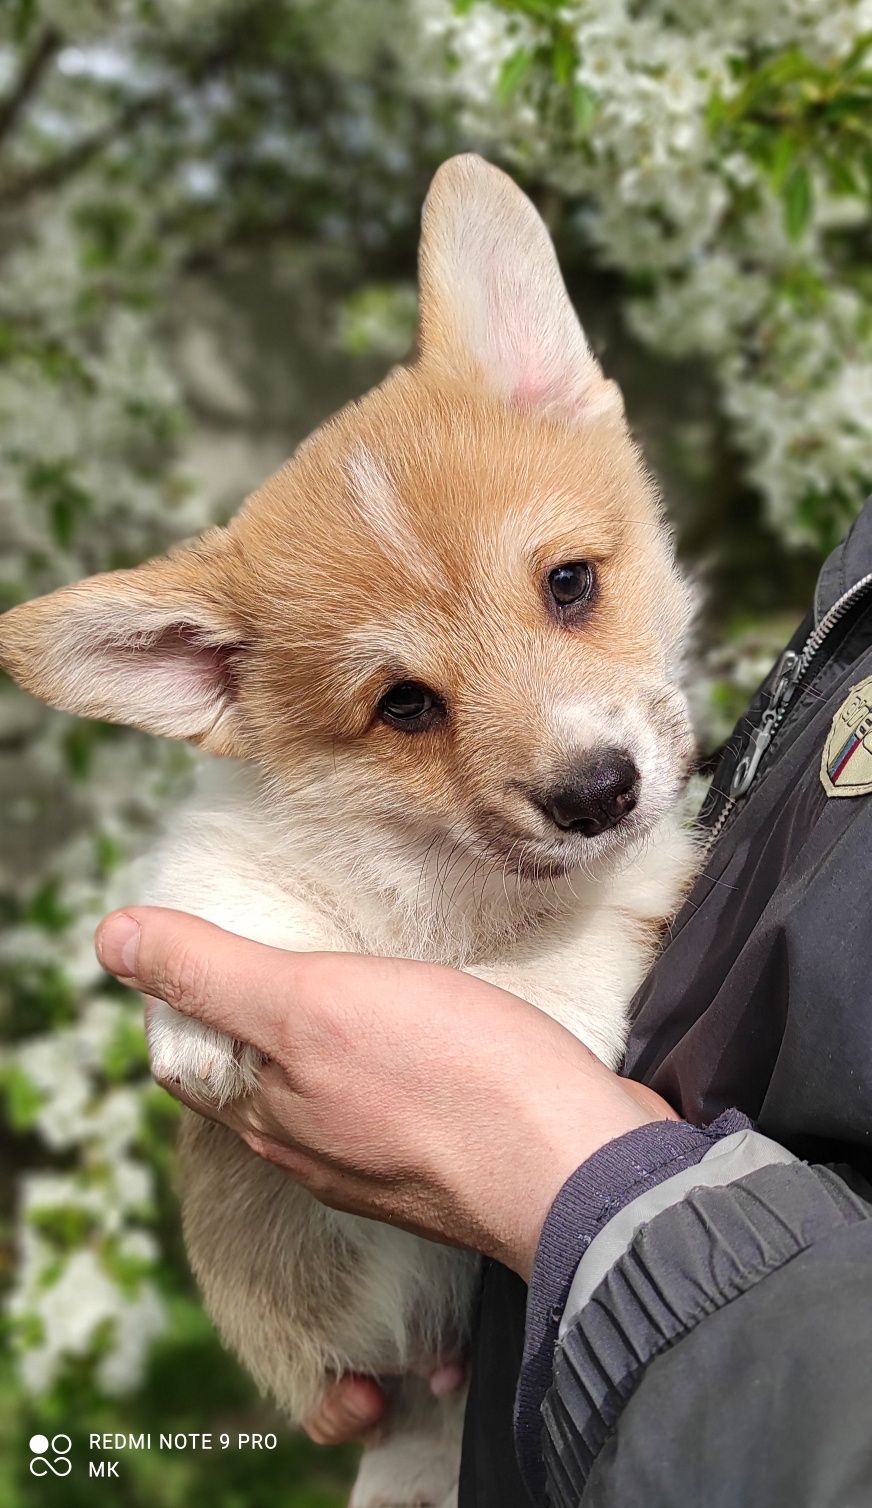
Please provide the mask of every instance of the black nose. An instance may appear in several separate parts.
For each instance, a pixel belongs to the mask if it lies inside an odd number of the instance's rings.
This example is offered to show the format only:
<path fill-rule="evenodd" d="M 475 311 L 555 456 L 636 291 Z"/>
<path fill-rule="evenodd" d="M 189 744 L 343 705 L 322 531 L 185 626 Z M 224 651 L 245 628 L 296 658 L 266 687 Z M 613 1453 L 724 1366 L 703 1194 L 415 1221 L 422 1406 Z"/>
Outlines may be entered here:
<path fill-rule="evenodd" d="M 625 751 L 615 748 L 605 748 L 594 753 L 573 769 L 570 775 L 538 798 L 538 804 L 560 829 L 595 836 L 613 827 L 636 806 L 638 797 L 639 773 L 634 762 Z"/>

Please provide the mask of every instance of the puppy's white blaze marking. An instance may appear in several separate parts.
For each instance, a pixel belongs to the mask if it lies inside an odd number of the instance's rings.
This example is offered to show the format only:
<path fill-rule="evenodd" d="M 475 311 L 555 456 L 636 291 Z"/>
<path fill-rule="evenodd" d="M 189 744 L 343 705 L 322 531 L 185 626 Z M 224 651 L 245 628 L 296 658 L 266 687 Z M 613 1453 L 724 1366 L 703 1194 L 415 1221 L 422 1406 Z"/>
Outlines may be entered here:
<path fill-rule="evenodd" d="M 405 523 L 400 514 L 400 501 L 386 472 L 380 462 L 362 443 L 352 449 L 347 460 L 347 472 L 354 500 L 359 510 L 380 533 L 392 540 L 398 533 L 404 532 Z"/>
<path fill-rule="evenodd" d="M 392 555 L 400 558 L 404 567 L 420 577 L 427 579 L 432 576 L 431 563 L 425 559 L 423 547 L 403 509 L 403 504 L 382 464 L 362 443 L 352 449 L 347 459 L 346 468 L 353 501 L 363 520 L 389 545 Z"/>
<path fill-rule="evenodd" d="M 556 703 L 546 702 L 545 710 L 555 736 L 571 751 L 593 748 L 612 741 L 615 728 L 614 719 L 609 719 L 605 709 L 590 700 Z"/>

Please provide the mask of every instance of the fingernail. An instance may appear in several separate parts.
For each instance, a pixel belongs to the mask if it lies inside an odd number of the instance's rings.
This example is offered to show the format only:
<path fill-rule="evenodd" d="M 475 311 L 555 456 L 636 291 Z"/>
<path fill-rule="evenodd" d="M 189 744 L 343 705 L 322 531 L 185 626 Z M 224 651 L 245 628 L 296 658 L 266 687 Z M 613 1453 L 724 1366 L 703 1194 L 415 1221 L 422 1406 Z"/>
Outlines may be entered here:
<path fill-rule="evenodd" d="M 109 972 L 121 977 L 135 977 L 140 934 L 140 924 L 126 912 L 118 912 L 109 917 L 99 928 L 96 940 L 97 956 L 102 966 Z"/>

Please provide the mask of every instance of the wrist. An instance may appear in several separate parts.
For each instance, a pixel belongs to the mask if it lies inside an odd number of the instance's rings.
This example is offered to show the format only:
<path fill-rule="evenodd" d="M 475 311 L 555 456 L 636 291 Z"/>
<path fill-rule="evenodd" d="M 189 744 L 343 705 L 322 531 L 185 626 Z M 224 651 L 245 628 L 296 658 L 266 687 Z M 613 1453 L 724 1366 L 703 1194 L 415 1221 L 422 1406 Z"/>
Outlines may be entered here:
<path fill-rule="evenodd" d="M 660 1097 L 615 1076 L 579 1045 L 579 1060 L 525 1083 L 521 1103 L 510 1104 L 506 1118 L 507 1131 L 500 1166 L 498 1207 L 503 1217 L 494 1227 L 492 1255 L 529 1281 L 541 1234 L 554 1201 L 573 1173 L 603 1149 L 615 1142 L 614 1177 L 620 1177 L 621 1162 L 620 1138 L 653 1122 L 678 1119 L 670 1107 Z"/>

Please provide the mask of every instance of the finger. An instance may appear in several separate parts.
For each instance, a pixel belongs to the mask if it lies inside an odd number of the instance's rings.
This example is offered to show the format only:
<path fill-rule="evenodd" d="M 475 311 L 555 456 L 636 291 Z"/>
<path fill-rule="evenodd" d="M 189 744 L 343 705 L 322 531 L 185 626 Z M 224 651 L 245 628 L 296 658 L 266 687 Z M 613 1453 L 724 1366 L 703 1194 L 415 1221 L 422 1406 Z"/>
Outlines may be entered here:
<path fill-rule="evenodd" d="M 340 1444 L 359 1439 L 368 1433 L 383 1417 L 386 1406 L 386 1398 L 382 1389 L 374 1380 L 364 1377 L 348 1376 L 341 1379 L 329 1389 L 316 1409 L 303 1420 L 303 1428 L 315 1443 L 329 1445 Z"/>
<path fill-rule="evenodd" d="M 288 1021 L 313 998 L 312 984 L 305 981 L 317 970 L 320 955 L 291 953 L 251 942 L 186 913 L 162 908 L 138 907 L 109 915 L 98 928 L 95 943 L 100 964 L 123 983 L 166 1002 L 185 1015 L 191 1016 L 272 1056 Z"/>

